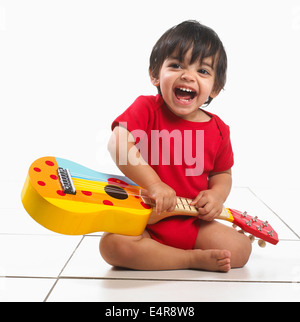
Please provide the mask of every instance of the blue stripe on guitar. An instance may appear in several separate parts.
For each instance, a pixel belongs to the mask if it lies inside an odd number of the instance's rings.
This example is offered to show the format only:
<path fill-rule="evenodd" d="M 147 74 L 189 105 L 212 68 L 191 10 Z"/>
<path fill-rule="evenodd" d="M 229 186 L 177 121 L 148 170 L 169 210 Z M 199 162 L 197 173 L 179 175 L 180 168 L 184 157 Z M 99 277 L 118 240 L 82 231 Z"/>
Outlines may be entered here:
<path fill-rule="evenodd" d="M 57 161 L 59 167 L 61 167 L 65 169 L 69 169 L 72 177 L 82 179 L 94 181 L 108 182 L 109 177 L 110 178 L 115 178 L 123 181 L 131 185 L 137 186 L 136 185 L 136 184 L 128 178 L 124 176 L 121 176 L 113 174 L 106 174 L 93 170 L 90 169 L 72 161 L 56 157 L 56 161 Z"/>

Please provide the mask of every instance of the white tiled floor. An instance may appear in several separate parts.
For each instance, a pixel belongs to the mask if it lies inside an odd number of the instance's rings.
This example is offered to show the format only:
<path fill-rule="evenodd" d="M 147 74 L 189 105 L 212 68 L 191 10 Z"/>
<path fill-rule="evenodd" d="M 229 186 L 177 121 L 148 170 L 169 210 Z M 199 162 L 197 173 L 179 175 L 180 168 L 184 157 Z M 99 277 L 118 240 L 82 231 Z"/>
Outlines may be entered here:
<path fill-rule="evenodd" d="M 285 197 L 277 190 L 239 188 L 235 187 L 225 205 L 240 210 L 247 210 L 249 214 L 268 220 L 279 234 L 280 242 L 275 246 L 269 244 L 263 249 L 254 243 L 251 259 L 244 268 L 232 270 L 227 274 L 192 270 L 182 271 L 174 271 L 144 272 L 112 268 L 102 260 L 97 249 L 102 234 L 94 234 L 87 236 L 62 236 L 48 231 L 34 222 L 23 209 L 20 200 L 19 191 L 7 194 L 3 187 L 0 194 L 3 198 L 0 205 L 0 301 L 102 301 L 106 302 L 187 301 L 300 301 L 300 211 L 296 204 L 300 190 L 287 191 Z M 13 186 L 22 186 L 22 183 L 7 183 Z"/>

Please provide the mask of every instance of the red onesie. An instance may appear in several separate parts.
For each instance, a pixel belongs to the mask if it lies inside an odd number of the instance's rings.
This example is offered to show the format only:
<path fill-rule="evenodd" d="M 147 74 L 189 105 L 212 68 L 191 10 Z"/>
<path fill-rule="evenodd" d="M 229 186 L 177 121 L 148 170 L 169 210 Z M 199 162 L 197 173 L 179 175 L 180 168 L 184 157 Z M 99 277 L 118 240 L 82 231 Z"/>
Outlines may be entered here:
<path fill-rule="evenodd" d="M 218 116 L 205 112 L 212 118 L 207 122 L 193 122 L 182 119 L 169 110 L 162 97 L 158 96 L 141 96 L 113 122 L 112 129 L 121 123 L 132 133 L 135 138 L 138 147 L 143 157 L 157 173 L 163 182 L 167 184 L 175 190 L 177 196 L 194 199 L 200 191 L 208 189 L 208 177 L 211 172 L 220 172 L 230 169 L 234 164 L 229 128 Z M 183 249 L 193 249 L 195 244 L 201 220 L 195 217 L 177 216 L 163 220 L 156 224 L 147 226 L 147 230 L 153 239 L 170 246 Z"/>

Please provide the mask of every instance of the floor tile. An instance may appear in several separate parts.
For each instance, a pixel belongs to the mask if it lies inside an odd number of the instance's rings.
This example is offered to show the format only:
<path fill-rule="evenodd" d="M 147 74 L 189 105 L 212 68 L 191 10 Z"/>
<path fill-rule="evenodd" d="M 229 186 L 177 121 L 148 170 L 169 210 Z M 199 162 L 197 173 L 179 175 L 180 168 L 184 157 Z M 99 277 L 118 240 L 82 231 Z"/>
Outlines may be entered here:
<path fill-rule="evenodd" d="M 45 228 L 34 220 L 25 210 L 23 207 L 16 209 L 12 209 L 8 208 L 6 209 L 0 208 L 0 234 L 20 234 L 25 235 L 23 234 L 30 235 L 52 235 L 57 236 L 58 234 L 51 231 Z M 101 236 L 101 231 L 96 233 L 90 234 L 96 236 Z"/>
<path fill-rule="evenodd" d="M 17 209 L 21 207 L 22 207 L 21 197 L 21 193 L 23 186 L 24 183 L 25 183 L 26 175 L 24 177 L 24 182 L 23 181 L 2 181 L 1 179 L 0 190 L 0 200 L 1 208 L 12 208 Z M 1 210 L 0 213 L 1 215 Z"/>
<path fill-rule="evenodd" d="M 49 292 L 56 281 L 56 279 L 32 278 L 6 278 L 0 277 L 0 302 L 43 302 Z"/>
<path fill-rule="evenodd" d="M 49 302 L 70 301 L 85 301 L 114 302 L 117 307 L 117 302 L 207 302 L 216 301 L 221 302 L 226 301 L 300 301 L 300 284 L 292 283 L 266 283 L 226 282 L 162 281 L 132 280 L 100 280 L 78 279 L 60 279 L 48 298 Z"/>
<path fill-rule="evenodd" d="M 13 235 L 0 235 L 0 256 L 1 260 L 0 265 L 0 272 L 6 276 L 10 276 L 14 277 L 18 276 L 39 277 L 57 277 L 79 243 L 82 237 L 78 236 L 74 237 L 68 236 L 57 236 Z"/>
<path fill-rule="evenodd" d="M 191 270 L 157 271 L 136 271 L 123 269 L 113 268 L 102 259 L 98 251 L 99 238 L 95 237 L 85 237 L 60 276 L 66 277 L 109 278 L 131 279 L 184 280 L 197 280 L 201 281 L 206 280 L 231 281 L 264 281 L 287 282 L 291 281 L 296 282 L 300 282 L 300 259 L 298 255 L 300 252 L 300 242 L 296 241 L 281 241 L 275 246 L 269 245 L 265 248 L 261 248 L 255 244 L 249 261 L 244 268 L 234 269 L 225 274 L 221 273 Z"/>
<path fill-rule="evenodd" d="M 30 217 L 24 209 L 20 208 L 21 209 L 0 209 L 1 212 L 0 217 L 0 234 L 20 234 L 25 235 L 23 234 L 30 235 L 56 235 L 56 234 L 40 225 Z"/>

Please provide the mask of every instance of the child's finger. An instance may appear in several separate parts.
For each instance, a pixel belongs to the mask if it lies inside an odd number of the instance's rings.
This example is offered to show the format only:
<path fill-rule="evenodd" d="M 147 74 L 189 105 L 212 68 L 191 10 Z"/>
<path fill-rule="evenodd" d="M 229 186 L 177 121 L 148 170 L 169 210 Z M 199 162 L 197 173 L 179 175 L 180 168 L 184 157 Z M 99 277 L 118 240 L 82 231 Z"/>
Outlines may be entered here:
<path fill-rule="evenodd" d="M 212 211 L 208 213 L 201 218 L 203 220 L 207 221 L 211 221 L 215 219 L 215 213 L 216 212 Z"/>
<path fill-rule="evenodd" d="M 175 207 L 176 208 L 177 203 L 177 199 L 175 197 L 174 199 L 170 201 L 170 205 L 168 209 L 165 211 L 170 212 L 174 211 Z"/>
<path fill-rule="evenodd" d="M 203 196 L 202 198 L 197 201 L 195 205 L 197 208 L 201 208 L 205 207 L 208 202 L 208 201 L 207 197 Z"/>
<path fill-rule="evenodd" d="M 163 202 L 162 202 L 161 198 L 156 198 L 155 202 L 156 206 L 156 211 L 157 215 L 161 215 L 160 214 L 162 211 L 162 206 Z"/>
<path fill-rule="evenodd" d="M 200 214 L 200 212 L 199 213 L 200 215 L 199 218 L 206 221 L 211 221 L 218 217 L 218 216 L 220 213 L 221 212 L 214 208 L 210 209 L 205 209 L 207 210 L 203 211 L 203 214 Z M 204 208 L 200 208 L 203 210 L 204 210 Z M 198 210 L 199 212 L 199 208 Z"/>
<path fill-rule="evenodd" d="M 201 219 L 203 218 L 203 216 L 207 215 L 207 211 L 204 207 L 200 207 L 200 209 L 198 206 L 198 212 Z"/>
<path fill-rule="evenodd" d="M 197 204 L 197 202 L 201 199 L 203 195 L 201 191 L 197 196 L 197 197 L 189 204 L 193 206 Z"/>

